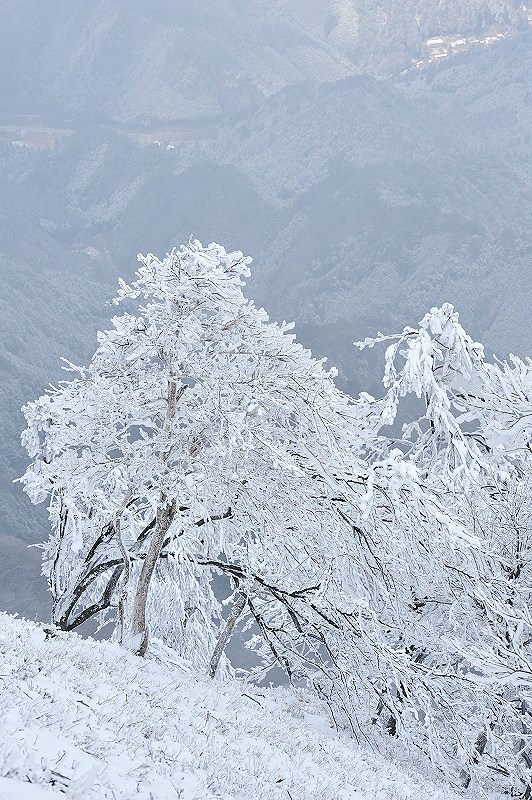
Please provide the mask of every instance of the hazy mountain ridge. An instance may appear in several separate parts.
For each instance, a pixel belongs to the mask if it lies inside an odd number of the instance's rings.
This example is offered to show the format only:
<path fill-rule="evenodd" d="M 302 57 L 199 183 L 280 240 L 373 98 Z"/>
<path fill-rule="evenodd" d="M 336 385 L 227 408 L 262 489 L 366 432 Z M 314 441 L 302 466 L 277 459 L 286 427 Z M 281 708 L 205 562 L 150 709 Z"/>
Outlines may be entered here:
<path fill-rule="evenodd" d="M 299 81 L 333 81 L 362 72 L 383 76 L 394 75 L 409 65 L 429 36 L 439 33 L 479 29 L 515 10 L 520 4 L 512 0 L 449 0 L 442 5 L 425 0 L 408 0 L 404 3 L 382 0 L 376 4 L 367 0 L 300 0 L 296 3 L 231 0 L 194 4 L 156 0 L 148 6 L 120 0 L 110 5 L 104 0 L 88 4 L 78 0 L 58 0 L 53 3 L 28 0 L 23 4 L 2 0 L 0 7 L 3 22 L 0 32 L 0 74 L 4 75 L 5 90 L 0 112 L 19 113 L 42 113 L 85 119 L 113 119 L 121 122 L 188 119 L 242 114 L 263 98 Z"/>
<path fill-rule="evenodd" d="M 256 291 L 277 316 L 295 317 L 313 328 L 336 329 L 341 322 L 345 342 L 350 334 L 365 337 L 371 324 L 402 325 L 405 316 L 416 318 L 427 307 L 449 300 L 459 307 L 468 326 L 494 350 L 530 352 L 532 342 L 527 329 L 517 321 L 526 313 L 521 299 L 529 294 L 530 220 L 531 117 L 529 99 L 532 68 L 531 34 L 523 34 L 518 41 L 507 41 L 477 58 L 470 53 L 448 67 L 434 70 L 426 77 L 384 84 L 358 77 L 330 86 L 306 90 L 287 89 L 264 104 L 254 115 L 217 139 L 211 149 L 246 172 L 261 195 L 280 207 L 284 223 L 264 255 L 264 267 L 258 276 Z M 499 126 L 489 126 L 494 108 L 501 110 Z M 326 342 L 329 335 L 324 329 L 319 339 Z"/>

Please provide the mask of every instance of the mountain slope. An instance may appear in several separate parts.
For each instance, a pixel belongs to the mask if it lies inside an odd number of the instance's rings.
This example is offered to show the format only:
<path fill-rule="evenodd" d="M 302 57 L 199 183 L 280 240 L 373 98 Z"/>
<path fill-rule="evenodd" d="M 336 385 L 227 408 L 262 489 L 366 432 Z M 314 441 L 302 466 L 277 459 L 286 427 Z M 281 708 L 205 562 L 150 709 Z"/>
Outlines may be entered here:
<path fill-rule="evenodd" d="M 516 0 L 405 0 L 399 4 L 394 0 L 268 0 L 201 0 L 197 2 L 154 0 L 148 4 L 126 0 L 84 2 L 80 0 L 24 0 L 0 0 L 0 83 L 1 92 L 0 113 L 41 113 L 85 119 L 114 119 L 126 124 L 133 121 L 195 119 L 244 112 L 262 98 L 301 81 L 331 81 L 362 72 L 384 76 L 397 74 L 421 53 L 424 41 L 433 34 L 481 29 L 520 5 Z"/>
<path fill-rule="evenodd" d="M 260 195 L 279 209 L 278 226 L 255 271 L 253 290 L 274 316 L 297 320 L 323 355 L 333 354 L 345 377 L 358 373 L 357 390 L 363 383 L 350 343 L 381 328 L 392 329 L 416 322 L 428 308 L 450 301 L 459 309 L 469 329 L 497 352 L 532 353 L 532 344 L 526 300 L 532 289 L 530 272 L 531 134 L 530 99 L 532 67 L 532 35 L 527 33 L 477 57 L 472 54 L 418 79 L 383 83 L 367 78 L 351 78 L 331 86 L 287 89 L 262 105 L 255 114 L 219 136 L 212 146 L 213 158 L 227 161 L 247 174 Z"/>
<path fill-rule="evenodd" d="M 125 800 L 134 797 L 140 800 L 215 800 L 272 800 L 453 800 L 455 794 L 423 779 L 408 776 L 404 762 L 401 769 L 377 755 L 361 749 L 349 738 L 338 734 L 331 728 L 325 709 L 303 691 L 256 689 L 238 681 L 222 684 L 192 673 L 188 664 L 175 659 L 154 642 L 154 655 L 145 661 L 130 655 L 116 645 L 86 641 L 0 614 L 0 651 L 2 662 L 0 693 L 3 714 L 0 723 L 0 800 L 42 800 L 56 797 Z"/>

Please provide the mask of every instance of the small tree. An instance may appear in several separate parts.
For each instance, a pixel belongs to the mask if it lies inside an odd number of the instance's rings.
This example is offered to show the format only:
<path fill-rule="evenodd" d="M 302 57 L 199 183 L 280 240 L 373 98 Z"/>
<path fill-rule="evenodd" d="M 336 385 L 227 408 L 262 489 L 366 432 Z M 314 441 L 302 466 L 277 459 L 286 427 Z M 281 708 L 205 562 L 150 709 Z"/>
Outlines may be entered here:
<path fill-rule="evenodd" d="M 29 425 L 22 439 L 34 461 L 21 481 L 34 503 L 48 499 L 53 534 L 44 548 L 44 568 L 54 600 L 54 621 L 70 630 L 97 613 L 117 607 L 120 640 L 142 655 L 147 648 L 147 612 L 152 604 L 152 627 L 172 631 L 181 649 L 204 662 L 213 649 L 221 624 L 221 608 L 211 589 L 211 570 L 229 573 L 241 590 L 252 581 L 250 563 L 265 572 L 280 574 L 288 560 L 297 561 L 303 528 L 322 530 L 324 517 L 315 476 L 337 462 L 336 452 L 350 453 L 353 430 L 347 431 L 353 404 L 335 388 L 329 373 L 296 342 L 287 325 L 275 325 L 242 294 L 242 277 L 248 274 L 249 259 L 215 245 L 204 248 L 196 241 L 163 259 L 138 257 L 142 265 L 131 287 L 122 282 L 116 303 L 144 299 L 137 313 L 114 317 L 112 329 L 98 335 L 99 346 L 88 369 L 67 365 L 78 375 L 23 408 Z"/>
<path fill-rule="evenodd" d="M 469 533 L 471 545 L 454 558 L 449 547 L 439 548 L 440 537 L 433 539 L 426 570 L 420 571 L 411 612 L 404 615 L 412 634 L 410 647 L 413 655 L 445 679 L 447 696 L 455 698 L 453 713 L 439 723 L 443 760 L 462 764 L 462 781 L 468 786 L 473 777 L 482 777 L 528 797 L 532 791 L 532 728 L 530 721 L 532 678 L 532 620 L 530 615 L 532 568 L 532 505 L 530 501 L 532 421 L 532 365 L 512 356 L 509 362 L 486 362 L 482 346 L 471 339 L 463 329 L 452 306 L 446 305 L 425 315 L 418 329 L 407 328 L 397 337 L 380 337 L 362 343 L 364 347 L 386 339 L 397 340 L 387 348 L 384 380 L 387 390 L 382 407 L 383 424 L 394 422 L 402 398 L 415 394 L 426 406 L 418 418 L 403 426 L 403 441 L 389 440 L 385 448 L 400 446 L 428 488 L 444 504 L 447 513 L 460 522 Z"/>

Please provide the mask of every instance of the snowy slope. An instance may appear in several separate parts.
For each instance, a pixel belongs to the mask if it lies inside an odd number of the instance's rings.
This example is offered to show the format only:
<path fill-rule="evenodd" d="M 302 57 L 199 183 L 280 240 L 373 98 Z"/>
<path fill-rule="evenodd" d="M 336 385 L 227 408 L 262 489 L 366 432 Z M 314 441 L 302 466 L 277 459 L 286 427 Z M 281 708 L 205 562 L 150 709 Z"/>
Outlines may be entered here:
<path fill-rule="evenodd" d="M 361 750 L 350 740 L 333 732 L 324 709 L 304 692 L 252 688 L 236 681 L 227 685 L 194 675 L 185 662 L 161 663 L 162 648 L 145 661 L 124 652 L 117 645 L 83 640 L 72 634 L 49 633 L 43 627 L 0 614 L 0 800 L 49 800 L 54 797 L 156 800 L 176 798 L 183 800 L 263 800 L 434 800 L 452 800 L 456 796 L 422 780 L 413 779 L 376 755 Z"/>

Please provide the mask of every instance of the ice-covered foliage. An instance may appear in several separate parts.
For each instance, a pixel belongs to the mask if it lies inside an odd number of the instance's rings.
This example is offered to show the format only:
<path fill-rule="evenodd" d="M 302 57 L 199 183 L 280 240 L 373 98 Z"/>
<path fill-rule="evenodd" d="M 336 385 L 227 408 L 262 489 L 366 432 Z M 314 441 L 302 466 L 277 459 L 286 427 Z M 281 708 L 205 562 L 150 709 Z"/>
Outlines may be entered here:
<path fill-rule="evenodd" d="M 413 658 L 425 668 L 431 696 L 429 712 L 422 710 L 422 722 L 447 709 L 436 725 L 442 758 L 453 768 L 462 763 L 465 786 L 473 779 L 493 781 L 527 797 L 532 781 L 531 725 L 532 689 L 532 504 L 530 498 L 532 475 L 532 364 L 512 356 L 508 362 L 486 362 L 482 347 L 465 333 L 452 306 L 446 305 L 425 315 L 418 329 L 407 328 L 397 337 L 380 336 L 361 345 L 371 345 L 390 338 L 398 340 L 387 348 L 384 381 L 387 391 L 382 409 L 383 432 L 396 418 L 403 397 L 415 395 L 423 401 L 423 411 L 417 419 L 410 408 L 410 420 L 403 425 L 403 440 L 381 440 L 381 447 L 401 446 L 403 458 L 416 468 L 428 491 L 441 499 L 447 511 L 470 535 L 470 546 L 454 553 L 443 543 L 436 524 L 425 558 L 419 562 L 411 609 L 400 637 Z"/>
<path fill-rule="evenodd" d="M 275 325 L 242 294 L 250 260 L 219 246 L 192 242 L 162 259 L 144 257 L 133 285 L 122 283 L 116 302 L 141 305 L 114 318 L 87 369 L 68 366 L 78 374 L 24 408 L 29 425 L 22 438 L 34 461 L 22 480 L 33 502 L 48 500 L 53 534 L 44 548 L 44 568 L 55 600 L 54 620 L 66 630 L 103 611 L 117 618 L 119 642 L 142 655 L 148 646 L 148 627 L 197 669 L 216 674 L 233 627 L 253 628 L 250 644 L 262 658 L 262 671 L 279 664 L 294 683 L 313 688 L 327 703 L 337 725 L 347 725 L 359 739 L 386 732 L 439 765 L 455 785 L 526 791 L 532 786 L 529 711 L 532 706 L 530 522 L 532 371 L 529 362 L 487 363 L 482 348 L 465 333 L 451 305 L 430 311 L 416 328 L 366 341 L 364 347 L 388 339 L 382 399 L 363 394 L 356 401 L 335 387 L 333 374 L 296 342 L 289 325 Z M 220 573 L 230 580 L 234 592 L 226 615 L 212 581 Z M 406 418 L 400 439 L 389 431 Z"/>
<path fill-rule="evenodd" d="M 138 650 L 146 647 L 145 607 L 152 571 L 157 573 L 151 596 L 152 627 L 172 628 L 171 637 L 178 650 L 202 661 L 212 650 L 220 620 L 220 608 L 209 586 L 213 569 L 228 573 L 239 588 L 259 573 L 264 583 L 274 581 L 286 593 L 320 581 L 314 573 L 323 567 L 309 552 L 323 552 L 322 533 L 329 524 L 336 468 L 352 468 L 355 443 L 361 437 L 353 400 L 339 392 L 325 368 L 295 341 L 288 325 L 276 326 L 242 294 L 242 277 L 247 275 L 249 259 L 214 244 L 205 249 L 195 241 L 161 261 L 152 256 L 142 258 L 137 281 L 130 287 L 122 282 L 117 302 L 141 299 L 147 304 L 113 319 L 114 328 L 99 335 L 99 346 L 88 369 L 69 367 L 79 374 L 24 408 L 29 425 L 22 439 L 34 461 L 22 480 L 33 502 L 48 499 L 53 534 L 44 551 L 44 566 L 55 602 L 53 619 L 64 628 L 72 628 L 99 611 L 118 606 L 122 640 Z"/>

